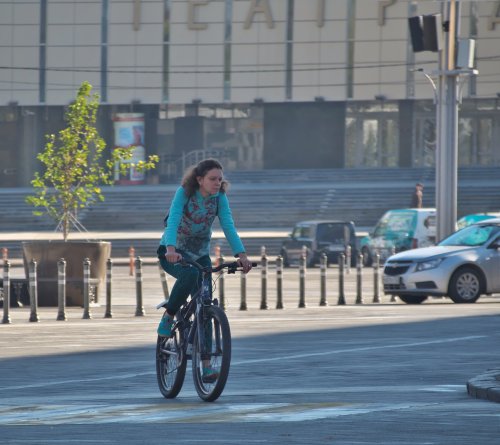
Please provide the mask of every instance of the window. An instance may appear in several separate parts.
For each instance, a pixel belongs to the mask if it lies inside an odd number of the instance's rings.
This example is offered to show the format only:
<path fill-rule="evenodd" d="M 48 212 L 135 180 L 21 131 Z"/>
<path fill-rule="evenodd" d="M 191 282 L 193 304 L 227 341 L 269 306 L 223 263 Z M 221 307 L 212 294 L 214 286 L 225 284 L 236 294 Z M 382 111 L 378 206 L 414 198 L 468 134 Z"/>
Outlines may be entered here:
<path fill-rule="evenodd" d="M 311 238 L 311 227 L 309 226 L 299 226 L 294 229 L 292 237 L 295 239 Z"/>
<path fill-rule="evenodd" d="M 346 167 L 397 167 L 399 160 L 399 126 L 397 105 L 391 104 L 364 104 L 353 104 L 348 107 L 346 122 Z"/>

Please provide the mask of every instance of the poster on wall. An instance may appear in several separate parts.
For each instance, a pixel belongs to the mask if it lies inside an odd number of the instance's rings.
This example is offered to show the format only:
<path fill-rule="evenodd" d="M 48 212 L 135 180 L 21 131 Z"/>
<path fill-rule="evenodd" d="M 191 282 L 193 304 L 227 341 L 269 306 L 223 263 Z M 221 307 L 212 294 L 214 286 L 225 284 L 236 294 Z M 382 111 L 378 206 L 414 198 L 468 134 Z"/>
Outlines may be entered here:
<path fill-rule="evenodd" d="M 133 151 L 132 158 L 123 162 L 136 164 L 141 161 L 145 161 L 144 135 L 145 136 L 144 113 L 117 113 L 113 119 L 114 123 L 115 147 L 124 148 L 134 147 Z M 129 169 L 125 175 L 119 173 L 119 166 L 117 165 L 115 169 L 115 183 L 125 185 L 132 185 L 143 184 L 145 181 L 145 173 L 138 171 L 134 168 Z"/>

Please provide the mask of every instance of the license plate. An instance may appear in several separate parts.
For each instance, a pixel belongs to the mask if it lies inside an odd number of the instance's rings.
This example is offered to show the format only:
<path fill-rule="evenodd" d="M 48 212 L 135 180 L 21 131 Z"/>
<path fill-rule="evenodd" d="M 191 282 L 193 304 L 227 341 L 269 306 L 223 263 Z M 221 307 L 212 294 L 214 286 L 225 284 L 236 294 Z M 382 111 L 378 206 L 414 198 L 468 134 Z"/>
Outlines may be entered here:
<path fill-rule="evenodd" d="M 400 277 L 398 276 L 388 276 L 384 275 L 383 279 L 383 283 L 388 285 L 392 285 L 399 284 L 400 282 Z"/>
<path fill-rule="evenodd" d="M 333 252 L 343 252 L 344 250 L 344 246 L 342 245 L 330 245 L 329 248 L 330 251 Z"/>

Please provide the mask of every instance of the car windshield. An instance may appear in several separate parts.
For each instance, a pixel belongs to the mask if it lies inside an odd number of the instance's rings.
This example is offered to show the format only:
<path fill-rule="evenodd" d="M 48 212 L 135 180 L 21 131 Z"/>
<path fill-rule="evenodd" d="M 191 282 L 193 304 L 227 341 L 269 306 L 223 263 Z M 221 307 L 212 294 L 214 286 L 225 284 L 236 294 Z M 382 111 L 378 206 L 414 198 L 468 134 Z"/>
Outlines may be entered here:
<path fill-rule="evenodd" d="M 440 246 L 479 246 L 483 244 L 491 238 L 491 236 L 500 232 L 500 226 L 496 225 L 472 225 L 454 233 L 439 243 Z"/>
<path fill-rule="evenodd" d="M 309 238 L 311 237 L 311 227 L 309 226 L 296 226 L 293 231 L 292 236 L 294 239 Z"/>

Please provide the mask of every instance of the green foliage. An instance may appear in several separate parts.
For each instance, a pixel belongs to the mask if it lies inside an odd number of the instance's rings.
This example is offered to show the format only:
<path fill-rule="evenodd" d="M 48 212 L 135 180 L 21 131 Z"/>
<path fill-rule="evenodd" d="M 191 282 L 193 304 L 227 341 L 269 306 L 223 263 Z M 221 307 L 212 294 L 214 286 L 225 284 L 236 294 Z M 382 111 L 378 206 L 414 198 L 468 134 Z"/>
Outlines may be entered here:
<path fill-rule="evenodd" d="M 158 156 L 151 156 L 145 161 L 134 164 L 130 162 L 134 147 L 114 149 L 108 159 L 103 159 L 106 144 L 99 134 L 96 128 L 97 113 L 99 105 L 99 98 L 97 94 L 92 94 L 92 86 L 87 82 L 83 82 L 79 89 L 75 101 L 70 105 L 65 117 L 68 125 L 57 134 L 46 135 L 47 141 L 43 152 L 36 157 L 45 166 L 43 174 L 36 172 L 31 182 L 35 190 L 35 194 L 26 198 L 26 202 L 41 210 L 34 210 L 35 215 L 47 214 L 60 224 L 64 240 L 67 240 L 72 224 L 76 219 L 77 211 L 95 202 L 104 200 L 101 189 L 101 185 L 113 185 L 115 169 L 118 169 L 120 174 L 125 174 L 131 167 L 141 171 L 153 169 L 158 161 Z"/>

